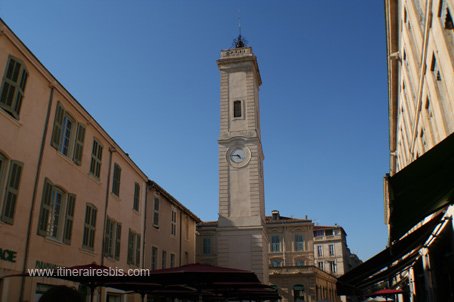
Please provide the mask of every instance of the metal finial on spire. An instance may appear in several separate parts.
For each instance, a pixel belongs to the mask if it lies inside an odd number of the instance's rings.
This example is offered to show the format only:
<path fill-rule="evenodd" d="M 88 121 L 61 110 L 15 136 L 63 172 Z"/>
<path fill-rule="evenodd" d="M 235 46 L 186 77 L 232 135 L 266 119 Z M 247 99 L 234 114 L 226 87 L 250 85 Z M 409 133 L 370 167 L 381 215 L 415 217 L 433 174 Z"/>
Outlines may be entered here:
<path fill-rule="evenodd" d="M 233 40 L 233 47 L 236 48 L 242 48 L 247 46 L 247 41 L 241 34 L 241 21 L 240 12 L 238 9 L 238 28 L 239 34 L 237 38 Z"/>

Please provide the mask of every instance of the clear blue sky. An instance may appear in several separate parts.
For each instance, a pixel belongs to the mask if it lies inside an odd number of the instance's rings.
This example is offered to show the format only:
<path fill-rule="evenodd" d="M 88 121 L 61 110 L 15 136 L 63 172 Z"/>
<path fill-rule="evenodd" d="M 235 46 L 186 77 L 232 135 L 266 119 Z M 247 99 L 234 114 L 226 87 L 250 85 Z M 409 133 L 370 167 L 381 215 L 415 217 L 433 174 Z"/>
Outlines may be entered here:
<path fill-rule="evenodd" d="M 350 249 L 365 260 L 385 247 L 387 234 L 383 219 L 383 176 L 388 170 L 388 147 L 386 53 L 383 1 L 257 1 L 160 1 L 142 0 L 12 1 L 0 0 L 0 15 L 18 36 L 52 73 L 99 122 L 146 173 L 165 188 L 203 220 L 216 220 L 218 207 L 217 144 L 219 129 L 219 75 L 216 63 L 222 49 L 229 48 L 237 34 L 237 17 L 240 10 L 243 34 L 257 55 L 263 83 L 260 91 L 262 134 L 264 154 L 266 213 L 277 208 L 284 216 L 303 217 L 307 215 L 320 225 L 340 224 L 347 231 Z"/>

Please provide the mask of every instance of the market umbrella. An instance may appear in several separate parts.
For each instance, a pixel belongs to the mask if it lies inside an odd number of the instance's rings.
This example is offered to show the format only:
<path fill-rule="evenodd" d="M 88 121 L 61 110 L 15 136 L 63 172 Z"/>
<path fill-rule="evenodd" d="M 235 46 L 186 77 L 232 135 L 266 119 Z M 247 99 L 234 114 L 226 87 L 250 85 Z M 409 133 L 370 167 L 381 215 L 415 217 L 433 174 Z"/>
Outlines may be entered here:
<path fill-rule="evenodd" d="M 368 295 L 366 296 L 371 297 L 385 297 L 385 300 L 383 301 L 391 301 L 393 300 L 389 300 L 388 297 L 391 296 L 395 297 L 396 294 L 402 294 L 404 291 L 400 289 L 389 289 L 385 288 L 380 290 L 379 290 Z"/>

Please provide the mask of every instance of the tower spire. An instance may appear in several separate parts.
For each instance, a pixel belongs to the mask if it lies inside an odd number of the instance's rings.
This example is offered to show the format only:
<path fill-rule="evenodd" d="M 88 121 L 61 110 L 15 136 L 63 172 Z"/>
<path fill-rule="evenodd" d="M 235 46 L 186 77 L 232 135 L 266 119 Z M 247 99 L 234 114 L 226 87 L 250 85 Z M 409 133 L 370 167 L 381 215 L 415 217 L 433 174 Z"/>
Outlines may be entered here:
<path fill-rule="evenodd" d="M 247 46 L 247 42 L 244 38 L 241 33 L 241 19 L 240 12 L 238 9 L 238 33 L 239 33 L 237 38 L 233 40 L 233 47 L 236 48 L 242 48 Z"/>

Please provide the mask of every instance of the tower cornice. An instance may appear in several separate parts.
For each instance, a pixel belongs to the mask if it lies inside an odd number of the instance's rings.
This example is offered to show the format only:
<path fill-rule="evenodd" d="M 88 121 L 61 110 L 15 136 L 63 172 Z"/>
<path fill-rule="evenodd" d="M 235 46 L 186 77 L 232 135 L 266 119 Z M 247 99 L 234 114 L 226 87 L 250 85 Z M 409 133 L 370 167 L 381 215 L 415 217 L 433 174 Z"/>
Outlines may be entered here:
<path fill-rule="evenodd" d="M 252 53 L 252 48 L 248 47 L 243 48 L 235 48 L 223 50 L 221 52 L 221 58 L 217 60 L 217 64 L 220 71 L 228 69 L 241 68 L 237 66 L 242 63 L 248 62 L 252 63 L 255 72 L 257 76 L 257 82 L 258 86 L 261 86 L 262 82 L 256 56 Z"/>

